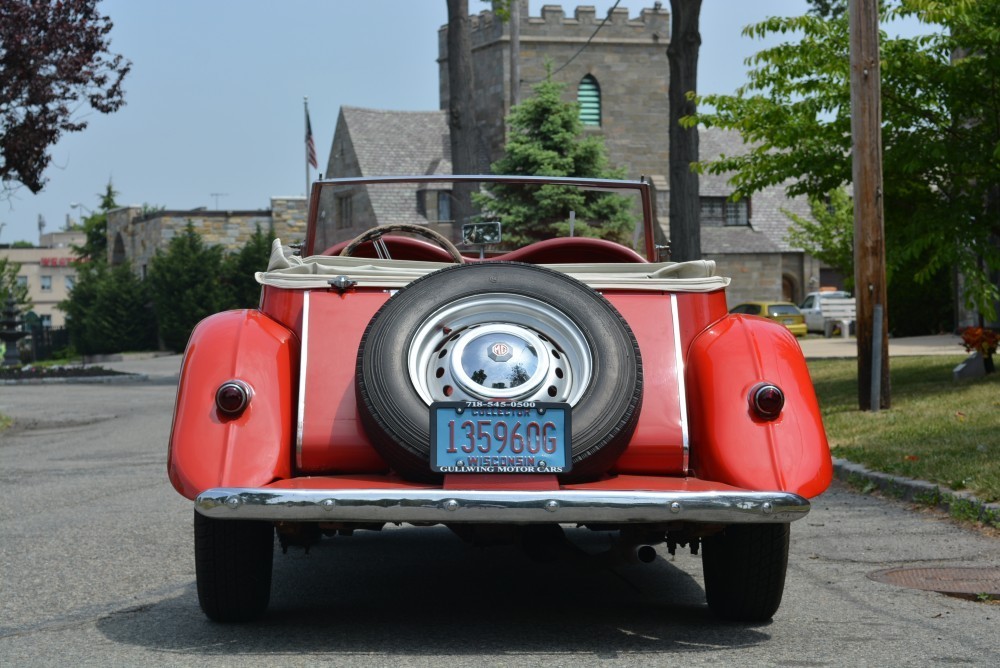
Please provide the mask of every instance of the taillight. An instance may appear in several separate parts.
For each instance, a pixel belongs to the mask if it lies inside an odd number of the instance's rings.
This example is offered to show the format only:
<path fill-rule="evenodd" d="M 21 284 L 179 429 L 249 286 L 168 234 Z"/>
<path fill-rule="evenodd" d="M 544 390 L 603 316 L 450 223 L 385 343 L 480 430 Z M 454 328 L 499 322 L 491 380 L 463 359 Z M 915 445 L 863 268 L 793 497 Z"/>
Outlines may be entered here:
<path fill-rule="evenodd" d="M 751 409 L 760 419 L 769 420 L 777 419 L 783 408 L 785 398 L 782 389 L 771 383 L 763 382 L 757 384 L 751 388 L 748 398 Z"/>
<path fill-rule="evenodd" d="M 240 415 L 247 407 L 252 396 L 252 390 L 248 384 L 240 380 L 230 380 L 223 383 L 217 390 L 215 399 L 218 410 L 228 416 L 234 417 Z"/>

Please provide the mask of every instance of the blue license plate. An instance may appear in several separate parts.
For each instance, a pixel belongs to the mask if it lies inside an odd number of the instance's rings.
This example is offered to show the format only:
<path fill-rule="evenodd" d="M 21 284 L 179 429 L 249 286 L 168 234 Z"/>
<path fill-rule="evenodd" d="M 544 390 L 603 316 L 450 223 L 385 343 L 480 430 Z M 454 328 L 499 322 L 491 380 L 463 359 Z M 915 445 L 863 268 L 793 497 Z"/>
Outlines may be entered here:
<path fill-rule="evenodd" d="M 459 402 L 436 402 L 431 405 L 431 469 L 445 473 L 564 473 L 571 469 L 570 426 L 571 407 L 564 403 L 506 401 L 502 402 L 463 401 Z"/>

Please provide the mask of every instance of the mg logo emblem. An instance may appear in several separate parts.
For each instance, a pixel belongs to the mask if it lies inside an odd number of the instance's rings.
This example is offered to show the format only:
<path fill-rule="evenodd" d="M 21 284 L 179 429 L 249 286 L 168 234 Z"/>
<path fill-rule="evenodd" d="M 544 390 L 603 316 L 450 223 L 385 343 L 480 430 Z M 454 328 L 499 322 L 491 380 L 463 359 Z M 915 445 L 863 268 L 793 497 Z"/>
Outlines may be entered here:
<path fill-rule="evenodd" d="M 509 360 L 512 356 L 512 350 L 510 345 L 504 342 L 495 342 L 489 348 L 489 357 L 496 362 L 504 362 Z"/>

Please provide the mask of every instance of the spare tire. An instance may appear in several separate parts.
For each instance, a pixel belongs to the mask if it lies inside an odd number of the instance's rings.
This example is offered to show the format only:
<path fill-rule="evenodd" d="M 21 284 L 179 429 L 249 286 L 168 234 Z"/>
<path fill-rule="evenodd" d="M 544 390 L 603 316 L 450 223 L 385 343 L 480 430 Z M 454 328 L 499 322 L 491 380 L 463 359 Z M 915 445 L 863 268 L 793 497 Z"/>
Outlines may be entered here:
<path fill-rule="evenodd" d="M 441 475 L 430 471 L 430 404 L 435 401 L 455 401 L 464 399 L 566 402 L 572 407 L 571 428 L 572 469 L 563 480 L 580 480 L 596 477 L 611 467 L 627 446 L 638 420 L 642 394 L 642 369 L 638 343 L 624 319 L 601 294 L 563 273 L 528 264 L 497 262 L 448 267 L 415 281 L 391 297 L 373 317 L 362 338 L 357 363 L 356 386 L 360 418 L 375 448 L 400 475 L 414 480 L 439 480 Z M 498 340 L 531 350 L 530 362 L 517 368 L 518 382 L 492 383 L 480 367 L 472 372 L 467 360 Z"/>

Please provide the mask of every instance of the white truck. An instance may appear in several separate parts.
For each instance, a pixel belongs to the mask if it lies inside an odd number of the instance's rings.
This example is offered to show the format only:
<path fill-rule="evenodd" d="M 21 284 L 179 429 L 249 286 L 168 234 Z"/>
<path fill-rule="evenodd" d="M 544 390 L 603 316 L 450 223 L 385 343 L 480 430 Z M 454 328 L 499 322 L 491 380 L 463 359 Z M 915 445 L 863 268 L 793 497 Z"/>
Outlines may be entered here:
<path fill-rule="evenodd" d="M 856 318 L 856 301 L 847 291 L 821 291 L 809 293 L 799 306 L 799 310 L 804 314 L 808 332 L 822 332 L 828 339 L 839 328 L 841 334 L 844 338 L 848 337 Z"/>

